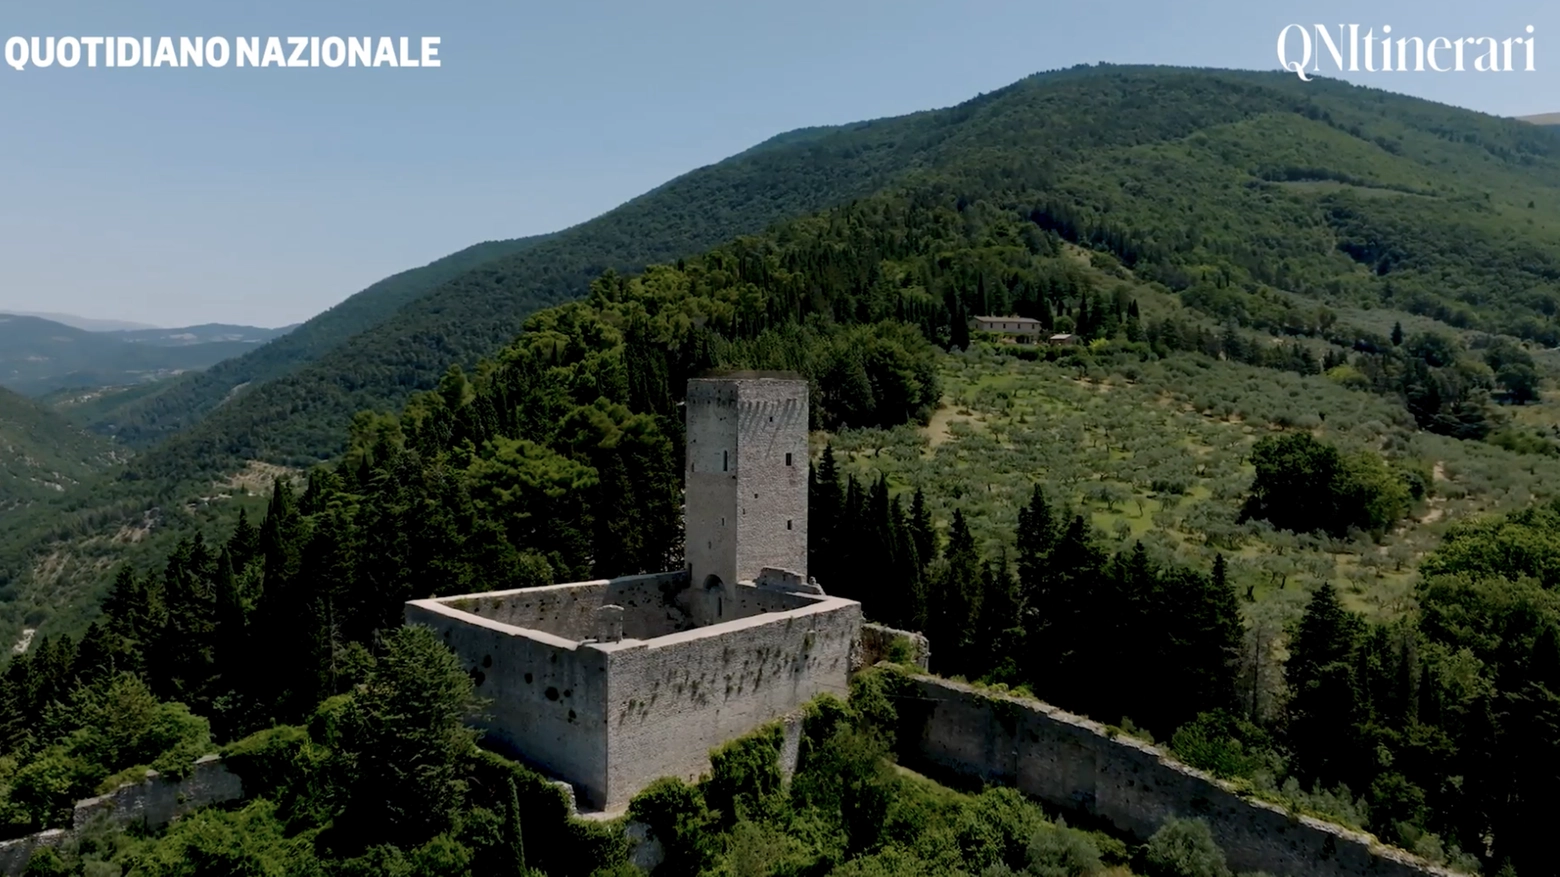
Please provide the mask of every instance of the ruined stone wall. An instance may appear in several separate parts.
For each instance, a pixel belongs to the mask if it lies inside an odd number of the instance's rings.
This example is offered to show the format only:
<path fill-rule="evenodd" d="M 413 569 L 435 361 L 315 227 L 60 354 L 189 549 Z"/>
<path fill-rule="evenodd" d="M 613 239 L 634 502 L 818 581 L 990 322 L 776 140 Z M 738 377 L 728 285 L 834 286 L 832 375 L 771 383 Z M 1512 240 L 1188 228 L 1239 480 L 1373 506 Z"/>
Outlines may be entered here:
<path fill-rule="evenodd" d="M 928 638 L 921 633 L 896 629 L 879 624 L 870 622 L 863 625 L 861 637 L 862 643 L 857 667 L 870 667 L 882 661 L 893 659 L 892 651 L 897 640 L 903 640 L 908 647 L 908 663 L 924 671 L 928 669 L 930 652 Z"/>
<path fill-rule="evenodd" d="M 244 796 L 242 781 L 225 766 L 219 756 L 209 755 L 196 761 L 188 776 L 176 780 L 149 769 L 143 781 L 122 786 L 104 795 L 76 802 L 71 829 L 55 829 L 0 843 L 0 876 L 11 877 L 22 874 L 31 856 L 42 847 L 60 847 L 89 825 L 102 823 L 122 827 L 134 825 L 157 829 L 198 808 L 240 799 Z"/>
<path fill-rule="evenodd" d="M 1453 874 L 1402 851 L 1382 845 L 1372 837 L 1307 817 L 1294 816 L 1271 804 L 1241 796 L 1209 776 L 1170 759 L 1153 746 L 1125 736 L 1113 736 L 1104 726 L 1038 702 L 977 690 L 968 685 L 920 675 L 912 680 L 919 697 L 900 703 L 906 762 L 935 774 L 946 772 L 1014 787 L 1050 806 L 1098 818 L 1137 838 L 1146 839 L 1171 816 L 1205 818 L 1234 871 L 1261 871 L 1279 877 L 1420 877 Z"/>
<path fill-rule="evenodd" d="M 596 645 L 579 643 L 539 631 L 523 631 L 492 620 L 463 613 L 434 601 L 416 601 L 406 604 L 406 623 L 432 627 L 472 673 L 478 697 L 489 700 L 476 724 L 496 747 L 545 772 L 569 779 L 588 801 L 605 798 L 607 657 Z"/>
<path fill-rule="evenodd" d="M 24 871 L 27 864 L 35 852 L 45 847 L 58 849 L 71 839 L 72 832 L 61 829 L 52 829 L 20 838 L 0 842 L 0 875 L 7 877 L 19 877 Z"/>
<path fill-rule="evenodd" d="M 691 780 L 708 770 L 710 750 L 795 711 L 825 691 L 846 698 L 852 653 L 859 647 L 860 606 L 852 601 L 823 598 L 810 607 L 782 615 L 760 615 L 677 634 L 648 643 L 631 643 L 611 651 L 607 781 L 611 796 L 598 804 L 611 812 L 624 807 L 635 793 L 659 777 L 673 776 Z"/>

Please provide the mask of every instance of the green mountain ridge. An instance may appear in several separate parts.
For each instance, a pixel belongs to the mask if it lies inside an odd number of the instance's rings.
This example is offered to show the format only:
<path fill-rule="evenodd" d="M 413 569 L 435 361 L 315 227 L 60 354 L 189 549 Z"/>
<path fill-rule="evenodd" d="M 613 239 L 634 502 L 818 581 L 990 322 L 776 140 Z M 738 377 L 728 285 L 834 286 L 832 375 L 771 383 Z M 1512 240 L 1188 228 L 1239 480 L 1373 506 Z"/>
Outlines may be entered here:
<path fill-rule="evenodd" d="M 782 135 L 725 162 L 689 173 L 599 218 L 452 277 L 349 338 L 333 337 L 294 355 L 244 388 L 238 359 L 177 383 L 183 402 L 167 391 L 125 407 L 116 432 L 136 447 L 166 434 L 88 502 L 65 502 L 0 543 L 10 600 L 0 611 L 13 624 L 24 615 L 79 626 L 102 587 L 105 562 L 150 562 L 180 532 L 208 532 L 231 505 L 213 487 L 247 468 L 302 467 L 342 452 L 357 411 L 397 409 L 414 391 L 433 389 L 452 363 L 470 367 L 508 343 L 534 309 L 581 296 L 600 273 L 690 255 L 784 218 L 805 215 L 894 187 L 957 193 L 961 203 L 988 197 L 1018 198 L 1036 229 L 1111 256 L 1207 317 L 1258 332 L 1289 333 L 1344 347 L 1387 342 L 1366 325 L 1340 325 L 1335 314 L 1346 309 L 1392 309 L 1460 331 L 1499 331 L 1543 341 L 1555 337 L 1557 201 L 1560 143 L 1525 124 L 1341 83 L 1301 83 L 1279 74 L 1157 68 L 1096 67 L 1042 74 L 948 109 Z M 104 537 L 155 506 L 161 515 L 152 537 L 126 549 Z M 307 326 L 251 355 L 299 342 Z M 41 575 L 37 557 L 65 555 Z"/>

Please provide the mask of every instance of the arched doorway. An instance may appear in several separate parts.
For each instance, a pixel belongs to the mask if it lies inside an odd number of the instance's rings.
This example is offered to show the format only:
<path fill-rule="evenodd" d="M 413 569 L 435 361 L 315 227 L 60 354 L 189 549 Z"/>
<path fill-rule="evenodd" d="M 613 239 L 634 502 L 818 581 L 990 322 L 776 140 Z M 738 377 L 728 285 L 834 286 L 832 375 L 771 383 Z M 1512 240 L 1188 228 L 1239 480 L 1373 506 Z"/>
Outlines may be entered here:
<path fill-rule="evenodd" d="M 723 617 L 723 595 L 724 589 L 722 579 L 714 573 L 708 575 L 704 581 L 705 596 L 708 603 L 712 597 L 715 605 L 717 619 Z"/>

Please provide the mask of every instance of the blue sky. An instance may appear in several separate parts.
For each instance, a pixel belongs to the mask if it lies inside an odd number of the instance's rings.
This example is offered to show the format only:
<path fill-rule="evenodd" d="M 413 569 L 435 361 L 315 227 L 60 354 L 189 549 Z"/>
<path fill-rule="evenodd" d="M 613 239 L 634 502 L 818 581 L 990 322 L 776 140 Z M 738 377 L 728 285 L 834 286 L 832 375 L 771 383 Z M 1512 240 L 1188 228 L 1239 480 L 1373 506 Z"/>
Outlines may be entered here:
<path fill-rule="evenodd" d="M 449 2 L 290 0 L 240 4 L 192 0 L 54 0 L 0 7 L 0 37 L 65 35 L 186 36 L 439 36 L 442 66 L 436 69 L 0 69 L 0 307 L 175 325 L 211 321 L 277 325 L 304 320 L 376 280 L 477 242 L 552 231 L 588 219 L 676 175 L 719 160 L 781 131 L 947 106 L 1037 71 L 1097 61 L 1275 69 L 1277 32 L 1288 23 L 1392 24 L 1395 34 L 1516 36 L 1534 24 L 1539 73 L 1359 75 L 1356 80 L 1488 112 L 1513 115 L 1560 110 L 1560 5 L 1544 0 L 1443 3 L 1226 0 L 1175 2 L 832 0 Z"/>

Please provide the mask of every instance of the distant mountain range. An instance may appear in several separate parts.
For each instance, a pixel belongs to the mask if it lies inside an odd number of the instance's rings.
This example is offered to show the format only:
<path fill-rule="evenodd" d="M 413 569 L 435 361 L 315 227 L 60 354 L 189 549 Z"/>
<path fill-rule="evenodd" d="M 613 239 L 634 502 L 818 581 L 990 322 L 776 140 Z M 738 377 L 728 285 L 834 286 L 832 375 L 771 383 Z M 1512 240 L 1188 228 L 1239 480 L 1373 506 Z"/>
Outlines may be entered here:
<path fill-rule="evenodd" d="M 0 385 L 23 394 L 37 396 L 66 388 L 94 388 L 135 384 L 204 368 L 247 352 L 285 333 L 293 327 L 274 329 L 218 324 L 171 328 L 144 327 L 127 328 L 112 321 L 95 321 L 73 318 L 78 324 L 119 325 L 113 329 L 88 330 L 57 320 L 25 314 L 0 313 Z"/>
<path fill-rule="evenodd" d="M 1519 117 L 1520 120 L 1546 127 L 1560 127 L 1560 112 L 1555 112 Z"/>
<path fill-rule="evenodd" d="M 153 329 L 162 328 L 153 324 L 119 320 L 90 318 L 77 315 L 51 312 L 38 312 L 0 308 L 0 313 L 41 318 L 86 331 L 99 332 L 126 330 Z"/>

